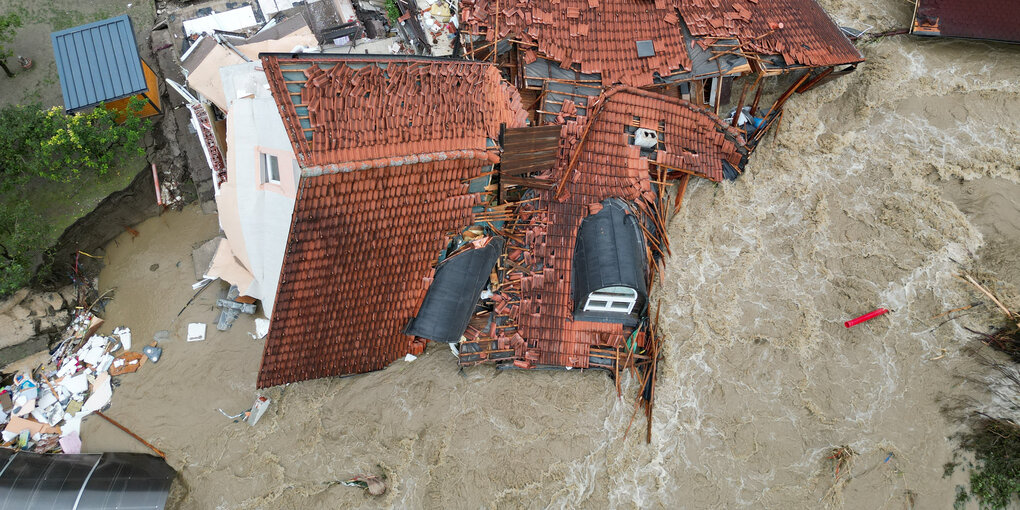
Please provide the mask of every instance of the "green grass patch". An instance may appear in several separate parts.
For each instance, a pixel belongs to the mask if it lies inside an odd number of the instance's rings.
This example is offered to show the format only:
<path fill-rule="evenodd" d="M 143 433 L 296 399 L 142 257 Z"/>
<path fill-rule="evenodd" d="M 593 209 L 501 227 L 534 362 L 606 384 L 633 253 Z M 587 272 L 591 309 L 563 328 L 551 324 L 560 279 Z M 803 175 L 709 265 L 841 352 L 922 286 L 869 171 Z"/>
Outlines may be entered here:
<path fill-rule="evenodd" d="M 94 174 L 83 174 L 79 180 L 72 182 L 56 182 L 36 177 L 27 186 L 31 198 L 30 207 L 43 221 L 45 242 L 49 245 L 55 242 L 66 228 L 91 211 L 105 198 L 112 193 L 126 188 L 147 162 L 144 155 L 134 154 L 121 161 L 102 176 Z"/>

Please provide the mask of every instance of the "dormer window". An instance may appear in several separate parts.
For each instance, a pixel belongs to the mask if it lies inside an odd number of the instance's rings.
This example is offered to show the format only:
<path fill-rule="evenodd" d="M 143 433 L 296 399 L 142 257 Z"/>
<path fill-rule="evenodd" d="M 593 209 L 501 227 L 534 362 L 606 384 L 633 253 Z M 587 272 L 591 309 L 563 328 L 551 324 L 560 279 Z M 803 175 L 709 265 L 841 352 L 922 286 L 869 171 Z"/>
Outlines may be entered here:
<path fill-rule="evenodd" d="M 629 287 L 617 286 L 612 286 L 600 289 L 589 294 L 583 309 L 586 312 L 593 311 L 626 314 L 631 314 L 638 299 L 637 291 Z"/>
<path fill-rule="evenodd" d="M 634 327 L 647 300 L 645 256 L 646 251 L 644 237 L 637 222 L 640 221 L 627 203 L 619 199 L 608 199 L 599 204 L 592 204 L 592 213 L 582 221 L 578 231 L 573 257 L 572 284 L 574 320 L 619 323 Z"/>

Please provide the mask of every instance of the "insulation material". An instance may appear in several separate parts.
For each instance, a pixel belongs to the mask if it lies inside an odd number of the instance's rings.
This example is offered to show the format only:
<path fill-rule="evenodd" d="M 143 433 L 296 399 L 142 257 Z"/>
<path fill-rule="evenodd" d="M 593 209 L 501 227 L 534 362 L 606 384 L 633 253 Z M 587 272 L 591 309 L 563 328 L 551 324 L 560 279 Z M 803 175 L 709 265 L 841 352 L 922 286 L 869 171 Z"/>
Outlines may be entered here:
<path fill-rule="evenodd" d="M 188 36 L 197 35 L 205 33 L 211 34 L 217 31 L 238 32 L 258 24 L 253 9 L 249 4 L 242 7 L 189 20 L 183 22 L 184 30 Z"/>

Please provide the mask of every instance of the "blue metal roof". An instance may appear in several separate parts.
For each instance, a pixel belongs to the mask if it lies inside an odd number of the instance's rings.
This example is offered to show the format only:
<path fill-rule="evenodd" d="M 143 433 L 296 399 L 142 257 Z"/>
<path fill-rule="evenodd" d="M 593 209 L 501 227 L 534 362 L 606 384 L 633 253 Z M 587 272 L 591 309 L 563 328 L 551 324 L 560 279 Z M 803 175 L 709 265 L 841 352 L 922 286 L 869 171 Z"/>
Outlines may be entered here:
<path fill-rule="evenodd" d="M 97 104 L 104 101 L 110 101 L 134 95 L 147 89 L 131 21 L 127 14 L 116 17 L 52 33 L 51 37 L 66 110 L 72 111 Z"/>

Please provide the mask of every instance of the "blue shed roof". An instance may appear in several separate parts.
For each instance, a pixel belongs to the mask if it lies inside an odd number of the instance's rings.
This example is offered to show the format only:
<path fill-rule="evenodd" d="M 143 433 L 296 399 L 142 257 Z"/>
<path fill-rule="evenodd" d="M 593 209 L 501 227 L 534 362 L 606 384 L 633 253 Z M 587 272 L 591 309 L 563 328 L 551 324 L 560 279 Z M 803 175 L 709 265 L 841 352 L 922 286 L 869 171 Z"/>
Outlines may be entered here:
<path fill-rule="evenodd" d="M 147 89 L 131 21 L 127 14 L 116 17 L 52 33 L 51 37 L 66 111 L 72 111 L 97 104 L 104 101 L 110 101 L 134 95 Z"/>

